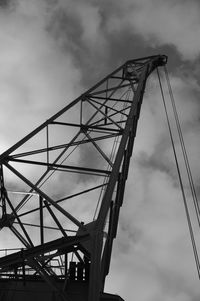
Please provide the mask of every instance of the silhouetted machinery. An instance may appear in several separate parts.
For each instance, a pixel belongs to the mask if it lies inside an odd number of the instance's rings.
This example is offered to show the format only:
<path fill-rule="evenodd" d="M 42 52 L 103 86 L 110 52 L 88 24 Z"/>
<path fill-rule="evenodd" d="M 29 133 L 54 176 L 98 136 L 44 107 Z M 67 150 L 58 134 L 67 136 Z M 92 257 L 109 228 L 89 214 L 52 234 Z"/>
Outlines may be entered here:
<path fill-rule="evenodd" d="M 1 155 L 0 160 L 1 213 L 0 224 L 1 231 L 0 270 L 0 301 L 62 300 L 69 301 L 100 301 L 122 300 L 119 296 L 105 293 L 104 288 L 105 279 L 109 272 L 113 241 L 116 236 L 120 209 L 122 205 L 132 150 L 146 82 L 147 78 L 155 68 L 166 64 L 167 58 L 163 55 L 158 55 L 128 61 L 111 73 L 89 90 L 73 101 Z"/>

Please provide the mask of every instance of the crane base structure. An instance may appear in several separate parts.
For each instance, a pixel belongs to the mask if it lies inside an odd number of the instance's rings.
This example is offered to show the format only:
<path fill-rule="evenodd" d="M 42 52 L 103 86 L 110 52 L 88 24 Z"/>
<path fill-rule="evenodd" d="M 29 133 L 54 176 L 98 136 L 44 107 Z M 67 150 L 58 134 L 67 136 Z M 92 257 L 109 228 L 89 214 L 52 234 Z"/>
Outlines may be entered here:
<path fill-rule="evenodd" d="M 50 301 L 109 301 L 113 300 L 124 301 L 119 296 L 105 293 L 104 289 L 105 279 L 109 272 L 113 242 L 116 237 L 120 210 L 123 203 L 125 187 L 133 148 L 140 111 L 147 79 L 155 69 L 166 64 L 168 58 L 163 55 L 156 55 L 127 61 L 87 91 L 66 106 L 6 151 L 0 155 L 0 237 L 1 241 L 7 241 L 9 245 L 1 244 L 0 255 L 0 301 L 23 301 L 27 300 Z"/>
<path fill-rule="evenodd" d="M 12 279 L 6 280 L 0 282 L 1 288 L 0 300 L 13 301 L 11 300 L 20 301 L 34 301 L 39 300 L 58 301 L 62 300 L 59 295 L 55 291 L 49 290 L 49 286 L 41 279 L 35 279 L 35 280 L 26 278 L 26 283 L 22 280 L 10 280 Z M 68 298 L 67 300 L 88 301 L 88 284 L 80 281 L 72 281 L 68 283 L 68 287 L 66 291 Z M 101 293 L 99 301 L 124 301 L 121 297 L 116 295 L 105 293 Z M 57 282 L 57 286 L 61 291 L 63 286 L 63 281 Z M 13 298 L 14 295 L 14 300 Z"/>

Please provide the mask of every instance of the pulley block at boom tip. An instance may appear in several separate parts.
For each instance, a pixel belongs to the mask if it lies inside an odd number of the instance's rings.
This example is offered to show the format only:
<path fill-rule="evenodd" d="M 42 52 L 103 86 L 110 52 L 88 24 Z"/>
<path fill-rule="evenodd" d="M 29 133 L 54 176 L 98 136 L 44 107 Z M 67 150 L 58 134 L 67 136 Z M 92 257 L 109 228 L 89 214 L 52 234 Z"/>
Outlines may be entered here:
<path fill-rule="evenodd" d="M 158 58 L 158 66 L 163 66 L 167 64 L 168 58 L 166 55 L 159 55 Z"/>
<path fill-rule="evenodd" d="M 152 56 L 151 56 L 135 59 L 128 60 L 126 63 L 133 63 L 138 62 L 142 60 L 154 60 L 154 62 L 155 62 L 157 66 L 163 66 L 167 64 L 168 60 L 168 56 L 166 55 L 154 55 Z"/>

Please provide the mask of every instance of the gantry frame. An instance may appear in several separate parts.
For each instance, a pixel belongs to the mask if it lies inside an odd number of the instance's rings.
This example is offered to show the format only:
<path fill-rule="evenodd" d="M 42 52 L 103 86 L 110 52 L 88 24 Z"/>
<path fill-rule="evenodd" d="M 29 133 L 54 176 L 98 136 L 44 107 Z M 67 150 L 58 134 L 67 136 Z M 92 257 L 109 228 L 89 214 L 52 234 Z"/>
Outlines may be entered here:
<path fill-rule="evenodd" d="M 145 87 L 148 76 L 158 67 L 166 64 L 167 58 L 163 55 L 157 55 L 128 61 L 118 68 L 46 121 L 6 151 L 0 157 L 0 192 L 1 210 L 0 227 L 3 234 L 3 229 L 9 229 L 22 244 L 22 250 L 15 250 L 10 254 L 0 257 L 0 276 L 2 280 L 11 275 L 26 280 L 26 277 L 39 277 L 45 280 L 58 295 L 61 300 L 76 300 L 69 296 L 67 290 L 70 278 L 84 280 L 87 284 L 87 292 L 84 300 L 92 301 L 99 300 L 104 288 L 105 279 L 109 272 L 110 263 L 113 241 L 116 236 L 119 214 L 123 201 L 125 188 L 141 106 Z M 65 202 L 73 202 L 75 198 L 85 201 L 91 198 L 86 196 L 92 192 L 97 199 L 93 217 L 84 221 L 76 216 L 77 206 L 74 214 L 66 208 Z M 52 186 L 65 178 L 64 186 L 67 185 L 66 174 L 72 176 L 72 182 L 76 182 L 83 188 L 74 192 L 68 188 L 69 194 L 64 196 L 64 193 L 52 192 Z M 60 257 L 62 262 L 57 270 L 53 269 L 52 261 Z M 12 177 L 16 178 L 18 191 L 12 191 L 11 187 Z M 28 230 L 31 225 L 39 229 L 39 234 L 35 239 L 35 233 Z M 34 215 L 35 224 L 29 224 L 24 218 Z M 57 230 L 58 235 L 53 239 L 45 232 Z M 77 258 L 71 265 L 68 261 L 69 253 Z M 81 166 L 82 147 L 87 162 Z M 62 290 L 57 284 L 59 280 L 63 281 Z M 79 152 L 75 158 L 70 159 L 75 152 Z M 65 131 L 69 137 L 66 142 Z M 50 219 L 56 226 L 51 225 Z M 90 155 L 92 160 L 87 160 Z M 34 201 L 36 196 L 38 202 Z M 93 184 L 87 187 L 88 183 Z M 72 122 L 75 118 L 77 122 Z"/>

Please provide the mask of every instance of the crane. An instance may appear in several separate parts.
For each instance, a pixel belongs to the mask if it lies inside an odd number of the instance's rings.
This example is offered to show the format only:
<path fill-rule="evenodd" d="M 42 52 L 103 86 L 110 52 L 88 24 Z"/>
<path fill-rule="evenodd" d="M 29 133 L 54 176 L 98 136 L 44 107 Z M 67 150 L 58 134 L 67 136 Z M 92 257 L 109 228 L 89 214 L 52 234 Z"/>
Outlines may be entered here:
<path fill-rule="evenodd" d="M 127 61 L 100 81 L 87 91 L 71 102 L 47 120 L 26 136 L 0 155 L 0 198 L 1 210 L 0 223 L 1 235 L 11 233 L 15 247 L 6 249 L 0 258 L 0 300 L 11 301 L 39 300 L 72 301 L 100 301 L 123 300 L 122 297 L 104 292 L 105 279 L 109 272 L 113 242 L 116 237 L 120 209 L 123 203 L 125 187 L 134 143 L 139 116 L 147 79 L 156 68 L 167 64 L 167 57 L 163 55 L 156 55 Z"/>

